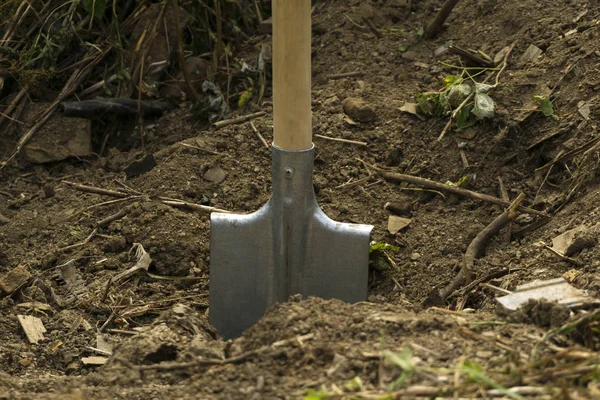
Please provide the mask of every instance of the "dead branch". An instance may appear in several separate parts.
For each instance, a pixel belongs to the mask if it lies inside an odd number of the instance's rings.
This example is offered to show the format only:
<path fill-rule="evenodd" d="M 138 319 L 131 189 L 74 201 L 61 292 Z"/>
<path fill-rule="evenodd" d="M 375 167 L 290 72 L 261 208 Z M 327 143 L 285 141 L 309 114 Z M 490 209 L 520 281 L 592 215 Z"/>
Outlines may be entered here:
<path fill-rule="evenodd" d="M 85 118 L 88 119 L 100 118 L 106 115 L 139 115 L 153 117 L 160 116 L 164 113 L 169 110 L 169 105 L 163 102 L 158 101 L 129 99 L 121 98 L 105 98 L 92 100 L 61 102 L 59 108 L 65 117 Z"/>
<path fill-rule="evenodd" d="M 434 190 L 443 191 L 459 195 L 460 196 L 482 201 L 505 207 L 509 207 L 511 203 L 496 197 L 472 191 L 455 186 L 448 185 L 423 178 L 413 176 L 404 174 L 388 172 L 378 168 L 374 167 L 381 176 L 387 180 L 393 182 L 406 182 Z M 547 214 L 541 211 L 522 206 L 517 206 L 519 211 L 535 215 L 547 217 Z"/>
<path fill-rule="evenodd" d="M 480 257 L 483 253 L 486 245 L 490 238 L 494 236 L 511 221 L 518 215 L 515 211 L 523 200 L 525 196 L 522 192 L 509 207 L 509 208 L 496 218 L 475 237 L 468 247 L 464 255 L 462 268 L 449 285 L 440 292 L 440 296 L 445 299 L 464 281 L 471 284 L 471 275 L 475 258 Z"/>
<path fill-rule="evenodd" d="M 434 38 L 441 29 L 444 23 L 458 2 L 460 0 L 447 0 L 443 5 L 436 16 L 431 22 L 428 26 L 425 32 L 425 36 L 428 40 Z"/>
<path fill-rule="evenodd" d="M 219 121 L 213 124 L 214 129 L 220 129 L 226 126 L 232 125 L 235 124 L 240 124 L 261 116 L 265 115 L 267 113 L 265 111 L 261 111 L 250 114 L 231 119 Z"/>

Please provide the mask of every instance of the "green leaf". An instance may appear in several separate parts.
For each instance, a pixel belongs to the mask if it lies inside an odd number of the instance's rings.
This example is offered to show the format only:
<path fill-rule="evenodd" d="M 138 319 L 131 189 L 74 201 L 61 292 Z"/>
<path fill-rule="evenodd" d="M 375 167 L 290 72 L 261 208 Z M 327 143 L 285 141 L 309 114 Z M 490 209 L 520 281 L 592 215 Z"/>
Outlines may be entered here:
<path fill-rule="evenodd" d="M 469 120 L 470 114 L 471 116 L 472 106 L 464 106 L 459 112 L 457 116 L 456 123 L 456 130 L 460 132 L 462 130 L 474 125 L 475 121 L 474 119 Z"/>
<path fill-rule="evenodd" d="M 444 79 L 444 84 L 446 88 L 447 89 L 455 85 L 460 85 L 463 81 L 463 80 L 460 76 L 452 75 L 447 75 Z"/>
<path fill-rule="evenodd" d="M 373 241 L 370 243 L 369 253 L 377 252 L 375 251 L 381 252 L 389 250 L 392 251 L 396 252 L 400 250 L 400 248 L 386 243 Z"/>
<path fill-rule="evenodd" d="M 417 35 L 418 39 L 423 39 L 424 35 L 425 32 L 423 27 L 421 25 L 417 31 Z"/>
<path fill-rule="evenodd" d="M 417 99 L 417 103 L 421 111 L 425 115 L 442 115 L 441 107 L 440 102 L 440 97 L 441 93 L 435 92 L 426 92 L 418 94 Z"/>
<path fill-rule="evenodd" d="M 92 14 L 94 18 L 98 21 L 102 20 L 104 16 L 106 7 L 106 0 L 82 0 L 82 4 L 85 9 L 88 13 Z"/>
<path fill-rule="evenodd" d="M 477 116 L 478 119 L 491 118 L 494 116 L 495 108 L 495 104 L 493 100 L 489 95 L 482 93 L 476 93 L 474 99 L 474 106 L 472 110 L 472 113 Z"/>
<path fill-rule="evenodd" d="M 558 118 L 554 113 L 553 105 L 552 103 L 547 97 L 543 96 L 534 96 L 535 101 L 537 102 L 541 112 L 542 112 L 544 116 L 549 117 L 551 117 L 557 120 Z"/>
<path fill-rule="evenodd" d="M 241 93 L 241 94 L 238 101 L 238 108 L 241 109 L 245 106 L 248 101 L 252 98 L 253 93 L 252 88 L 250 88 Z"/>

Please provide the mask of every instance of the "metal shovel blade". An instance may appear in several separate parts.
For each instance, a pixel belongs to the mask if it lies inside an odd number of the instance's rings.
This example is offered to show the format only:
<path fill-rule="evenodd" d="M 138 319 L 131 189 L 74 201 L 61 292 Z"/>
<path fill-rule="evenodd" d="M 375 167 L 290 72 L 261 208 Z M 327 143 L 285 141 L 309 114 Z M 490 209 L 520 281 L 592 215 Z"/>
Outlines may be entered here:
<path fill-rule="evenodd" d="M 314 192 L 312 180 L 314 149 L 299 151 L 285 151 L 273 146 L 272 172 L 273 176 L 273 192 L 268 202 L 257 212 L 247 215 L 212 213 L 211 218 L 210 280 L 210 299 L 209 320 L 223 338 L 227 339 L 239 336 L 246 329 L 258 321 L 268 307 L 278 302 L 284 302 L 292 295 L 314 296 L 327 299 L 336 298 L 349 303 L 366 300 L 367 289 L 369 244 L 372 226 L 334 222 L 325 215 L 317 203 Z"/>

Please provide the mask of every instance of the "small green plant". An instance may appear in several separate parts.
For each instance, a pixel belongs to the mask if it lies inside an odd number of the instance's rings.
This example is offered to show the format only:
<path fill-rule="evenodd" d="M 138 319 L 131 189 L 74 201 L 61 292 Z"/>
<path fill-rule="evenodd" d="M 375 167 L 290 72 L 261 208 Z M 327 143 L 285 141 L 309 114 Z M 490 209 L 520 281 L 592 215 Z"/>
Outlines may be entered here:
<path fill-rule="evenodd" d="M 304 396 L 303 400 L 325 400 L 329 398 L 330 394 L 326 391 L 322 389 L 321 389 L 317 391 L 313 389 L 309 389 L 309 390 L 305 396 Z"/>
<path fill-rule="evenodd" d="M 462 374 L 466 375 L 468 379 L 479 384 L 486 386 L 491 387 L 498 390 L 506 396 L 512 399 L 517 400 L 525 400 L 524 397 L 505 387 L 498 383 L 494 380 L 483 373 L 483 371 L 481 367 L 478 363 L 465 360 L 462 364 L 460 369 Z"/>
<path fill-rule="evenodd" d="M 554 110 L 554 108 L 552 102 L 548 98 L 544 96 L 540 96 L 536 95 L 534 98 L 538 105 L 543 115 L 547 117 L 551 117 L 556 120 L 560 119 L 559 118 L 559 117 L 555 115 Z"/>
<path fill-rule="evenodd" d="M 451 115 L 455 120 L 455 130 L 460 131 L 473 125 L 480 120 L 493 118 L 495 110 L 495 103 L 488 93 L 494 86 L 483 83 L 476 82 L 471 75 L 470 76 L 465 68 L 461 75 L 449 75 L 444 78 L 444 88 L 436 92 L 424 92 L 417 95 L 417 102 L 420 112 L 425 115 L 441 117 Z M 462 77 L 467 74 L 469 81 Z"/>
<path fill-rule="evenodd" d="M 390 257 L 387 253 L 388 251 L 397 252 L 399 251 L 399 247 L 389 244 L 381 242 L 371 241 L 369 249 L 369 266 L 378 271 L 384 271 L 388 269 L 392 263 Z"/>

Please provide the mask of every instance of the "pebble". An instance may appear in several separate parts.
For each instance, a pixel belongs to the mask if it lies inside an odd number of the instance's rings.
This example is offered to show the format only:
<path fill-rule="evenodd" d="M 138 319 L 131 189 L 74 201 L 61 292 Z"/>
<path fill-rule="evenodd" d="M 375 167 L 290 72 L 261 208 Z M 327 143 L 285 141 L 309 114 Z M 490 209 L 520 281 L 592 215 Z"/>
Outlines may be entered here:
<path fill-rule="evenodd" d="M 374 111 L 369 104 L 366 103 L 363 99 L 359 98 L 350 97 L 345 99 L 342 104 L 345 113 L 352 119 L 359 122 L 367 122 L 371 121 L 375 119 L 376 115 Z"/>
<path fill-rule="evenodd" d="M 421 254 L 417 252 L 415 252 L 410 255 L 410 259 L 413 261 L 416 261 L 420 259 L 421 258 Z"/>

